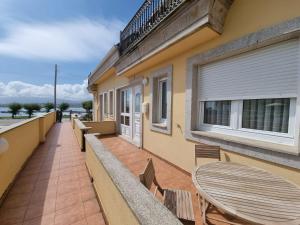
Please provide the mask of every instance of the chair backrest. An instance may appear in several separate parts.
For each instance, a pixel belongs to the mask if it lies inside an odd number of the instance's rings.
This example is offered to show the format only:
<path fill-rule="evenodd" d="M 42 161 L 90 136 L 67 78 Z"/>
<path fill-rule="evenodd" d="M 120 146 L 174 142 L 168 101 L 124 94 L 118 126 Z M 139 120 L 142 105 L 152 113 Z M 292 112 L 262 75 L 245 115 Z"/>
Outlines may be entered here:
<path fill-rule="evenodd" d="M 215 146 L 203 144 L 199 144 L 195 145 L 195 166 L 197 163 L 197 158 L 209 158 L 221 160 L 220 153 L 220 148 L 219 146 Z"/>
<path fill-rule="evenodd" d="M 155 179 L 155 172 L 153 162 L 151 158 L 149 158 L 146 166 L 143 172 L 139 175 L 140 181 L 146 188 L 150 190 L 152 184 Z"/>

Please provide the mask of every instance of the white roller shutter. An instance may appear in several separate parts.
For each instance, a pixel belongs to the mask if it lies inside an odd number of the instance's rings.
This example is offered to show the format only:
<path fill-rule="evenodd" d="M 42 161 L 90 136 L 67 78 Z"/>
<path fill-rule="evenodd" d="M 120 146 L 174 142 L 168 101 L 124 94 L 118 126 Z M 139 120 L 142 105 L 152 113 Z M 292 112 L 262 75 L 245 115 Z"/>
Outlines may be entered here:
<path fill-rule="evenodd" d="M 275 97 L 285 96 L 286 97 L 295 97 L 297 94 L 297 83 L 300 65 L 299 52 L 299 39 L 295 39 L 259 49 L 255 50 L 222 60 L 205 65 L 199 66 L 198 87 L 198 96 L 200 100 L 228 100 L 252 98 Z"/>

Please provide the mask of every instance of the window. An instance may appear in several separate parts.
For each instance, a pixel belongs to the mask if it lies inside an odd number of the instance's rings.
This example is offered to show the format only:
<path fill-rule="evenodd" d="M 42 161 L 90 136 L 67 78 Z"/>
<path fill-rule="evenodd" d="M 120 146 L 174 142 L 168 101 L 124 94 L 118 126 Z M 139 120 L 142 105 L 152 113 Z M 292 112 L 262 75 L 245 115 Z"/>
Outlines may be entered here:
<path fill-rule="evenodd" d="M 99 98 L 99 102 L 100 110 L 99 108 L 100 114 L 100 121 L 103 121 L 104 117 L 103 119 L 103 112 L 104 114 L 103 109 L 104 109 L 103 104 L 103 94 L 100 94 Z"/>
<path fill-rule="evenodd" d="M 104 93 L 104 117 L 107 118 L 108 116 L 108 94 L 106 93 Z"/>
<path fill-rule="evenodd" d="M 115 92 L 111 91 L 109 93 L 109 113 L 110 117 L 113 117 L 114 115 L 114 93 Z"/>
<path fill-rule="evenodd" d="M 158 86 L 159 93 L 158 94 L 159 112 L 159 119 L 160 123 L 165 123 L 167 119 L 167 106 L 168 108 L 167 99 L 167 78 L 163 78 L 159 80 L 158 84 L 159 88 Z"/>
<path fill-rule="evenodd" d="M 292 140 L 294 133 L 294 122 L 296 103 L 296 98 L 267 98 L 265 99 L 258 99 L 215 101 L 199 101 L 200 104 L 198 128 L 199 130 L 219 132 L 226 134 L 231 134 L 240 136 L 249 137 L 265 140 L 277 140 L 273 137 L 284 137 Z"/>
<path fill-rule="evenodd" d="M 151 98 L 152 107 L 150 111 L 151 130 L 161 132 L 167 134 L 171 134 L 171 123 L 172 91 L 172 66 L 168 66 L 168 67 L 158 70 L 152 73 L 150 78 Z"/>
<path fill-rule="evenodd" d="M 114 91 L 108 91 L 110 92 L 105 92 L 100 95 L 100 116 L 102 122 L 104 119 L 108 119 L 108 118 L 112 119 L 114 116 Z"/>

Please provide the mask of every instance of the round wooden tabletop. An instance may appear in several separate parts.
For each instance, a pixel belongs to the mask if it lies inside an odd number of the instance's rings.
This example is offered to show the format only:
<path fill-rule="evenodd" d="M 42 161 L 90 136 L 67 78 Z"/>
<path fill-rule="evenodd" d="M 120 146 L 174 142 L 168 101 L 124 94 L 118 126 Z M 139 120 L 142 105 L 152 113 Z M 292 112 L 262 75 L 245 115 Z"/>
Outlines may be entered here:
<path fill-rule="evenodd" d="M 193 181 L 201 195 L 211 204 L 227 213 L 240 218 L 246 221 L 253 222 L 258 224 L 277 225 L 300 225 L 300 188 L 294 184 L 280 177 L 261 169 L 235 163 L 225 162 L 216 162 L 207 164 L 196 169 L 193 174 Z"/>

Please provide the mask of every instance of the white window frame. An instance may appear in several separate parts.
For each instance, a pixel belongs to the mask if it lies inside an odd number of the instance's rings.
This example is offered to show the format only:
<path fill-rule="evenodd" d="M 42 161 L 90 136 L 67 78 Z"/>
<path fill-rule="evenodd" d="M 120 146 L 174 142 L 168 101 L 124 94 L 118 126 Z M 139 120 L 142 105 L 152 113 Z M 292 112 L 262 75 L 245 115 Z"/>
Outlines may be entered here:
<path fill-rule="evenodd" d="M 102 121 L 109 118 L 112 119 L 114 119 L 115 105 L 115 95 L 114 90 L 110 90 L 108 91 L 102 92 L 99 94 L 99 98 L 101 98 L 102 105 L 101 103 L 100 105 L 100 109 L 102 113 L 102 116 L 101 121 Z M 107 104 L 105 104 L 105 99 L 107 100 Z M 112 102 L 111 99 L 111 92 L 112 94 Z M 107 110 L 106 108 L 107 105 Z"/>
<path fill-rule="evenodd" d="M 294 97 L 290 97 L 289 122 L 288 133 L 284 133 L 278 132 L 268 131 L 246 128 L 242 128 L 242 124 L 243 102 L 245 100 L 250 100 L 252 99 L 236 100 L 231 100 L 230 126 L 208 124 L 204 123 L 204 105 L 205 101 L 198 100 L 197 125 L 197 130 L 204 131 L 208 131 L 215 132 L 232 135 L 255 139 L 256 140 L 269 141 L 282 144 L 293 144 L 296 135 L 295 131 L 295 127 L 296 105 L 297 99 Z M 271 99 L 268 97 L 264 98 L 259 99 Z M 219 100 L 208 100 L 211 101 L 221 101 Z M 273 97 L 276 98 L 282 98 L 280 97 Z"/>
<path fill-rule="evenodd" d="M 171 135 L 172 123 L 172 77 L 173 69 L 172 65 L 168 66 L 155 71 L 150 74 L 150 97 L 151 101 L 150 110 L 150 127 L 152 131 L 154 131 Z M 167 118 L 162 118 L 162 93 L 161 95 L 162 84 L 161 86 L 162 81 L 166 81 L 167 87 Z"/>

